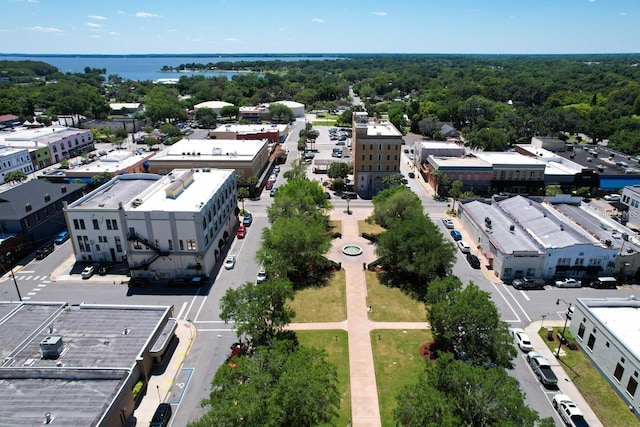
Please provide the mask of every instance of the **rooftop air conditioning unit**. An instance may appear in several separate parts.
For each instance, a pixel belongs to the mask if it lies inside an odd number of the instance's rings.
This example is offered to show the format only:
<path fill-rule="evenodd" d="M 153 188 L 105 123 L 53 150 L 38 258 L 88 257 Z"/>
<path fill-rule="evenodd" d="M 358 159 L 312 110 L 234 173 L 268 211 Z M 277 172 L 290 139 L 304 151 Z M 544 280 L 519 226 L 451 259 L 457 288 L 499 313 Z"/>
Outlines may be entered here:
<path fill-rule="evenodd" d="M 39 345 L 41 350 L 43 359 L 57 359 L 61 355 L 63 348 L 63 342 L 62 337 L 58 336 L 48 336 L 41 341 Z"/>
<path fill-rule="evenodd" d="M 138 198 L 132 200 L 132 206 L 136 207 L 140 206 L 143 202 L 142 199 Z"/>

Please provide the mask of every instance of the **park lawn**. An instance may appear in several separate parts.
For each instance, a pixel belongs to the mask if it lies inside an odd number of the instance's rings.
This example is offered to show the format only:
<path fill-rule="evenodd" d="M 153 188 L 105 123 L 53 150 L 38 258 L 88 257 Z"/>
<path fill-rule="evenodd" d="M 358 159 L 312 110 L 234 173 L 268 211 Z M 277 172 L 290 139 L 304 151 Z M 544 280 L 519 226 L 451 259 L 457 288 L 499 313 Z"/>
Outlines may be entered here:
<path fill-rule="evenodd" d="M 346 426 L 351 418 L 351 397 L 349 363 L 348 336 L 347 331 L 339 330 L 322 330 L 320 331 L 296 331 L 297 336 L 300 344 L 306 347 L 315 347 L 320 349 L 324 349 L 327 353 L 327 360 L 335 365 L 337 369 L 338 387 L 341 397 L 340 407 L 338 411 L 338 416 L 332 420 L 331 426 Z"/>
<path fill-rule="evenodd" d="M 371 330 L 371 336 L 372 348 L 382 426 L 394 426 L 393 411 L 397 405 L 396 398 L 400 391 L 406 386 L 417 382 L 419 375 L 424 371 L 426 362 L 420 355 L 420 346 L 432 340 L 431 332 L 427 330 Z"/>
<path fill-rule="evenodd" d="M 371 271 L 366 271 L 367 295 L 367 304 L 371 306 L 372 310 L 369 314 L 369 318 L 374 321 L 395 322 L 426 322 L 426 311 L 424 303 L 417 301 L 397 288 L 394 288 L 383 285 L 379 282 L 378 274 Z"/>
<path fill-rule="evenodd" d="M 561 364 L 568 376 L 574 383 L 588 404 L 605 427 L 640 426 L 640 421 L 628 408 L 626 404 L 585 355 L 580 350 L 572 351 L 563 346 L 565 354 L 561 354 Z M 539 334 L 550 349 L 555 354 L 558 348 L 558 340 L 547 341 L 547 328 L 540 328 Z M 558 327 L 553 330 L 555 338 L 562 327 Z"/>
<path fill-rule="evenodd" d="M 378 225 L 373 223 L 371 224 L 368 223 L 364 220 L 359 220 L 358 222 L 359 232 L 360 234 L 364 233 L 375 234 L 379 234 L 381 233 L 386 230 L 382 227 Z"/>
<path fill-rule="evenodd" d="M 342 226 L 342 221 L 338 220 L 331 220 L 329 221 L 329 225 L 331 228 L 331 232 L 334 233 L 342 233 L 342 229 L 341 224 Z"/>
<path fill-rule="evenodd" d="M 347 316 L 346 311 L 346 281 L 344 269 L 334 273 L 330 279 L 327 286 L 314 288 L 306 288 L 296 292 L 293 300 L 289 302 L 289 306 L 297 313 L 291 323 L 326 322 L 337 322 L 345 320 Z"/>

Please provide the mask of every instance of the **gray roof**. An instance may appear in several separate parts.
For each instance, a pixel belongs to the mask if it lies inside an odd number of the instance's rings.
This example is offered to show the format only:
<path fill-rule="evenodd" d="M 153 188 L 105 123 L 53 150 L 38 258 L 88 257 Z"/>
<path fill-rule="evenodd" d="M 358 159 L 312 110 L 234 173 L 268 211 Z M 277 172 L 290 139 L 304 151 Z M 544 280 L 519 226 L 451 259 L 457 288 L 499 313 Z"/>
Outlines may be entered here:
<path fill-rule="evenodd" d="M 32 208 L 31 212 L 35 212 L 56 201 L 65 198 L 71 193 L 83 188 L 86 184 L 74 184 L 70 183 L 60 184 L 34 179 L 12 187 L 0 193 L 0 218 L 8 220 L 22 219 L 31 213 L 25 211 L 25 204 L 31 204 Z M 51 197 L 50 201 L 45 201 L 44 194 L 49 194 Z M 66 187 L 66 193 L 62 193 L 62 187 Z"/>
<path fill-rule="evenodd" d="M 0 401 L 1 424 L 16 426 L 31 426 L 44 423 L 44 412 L 50 412 L 56 419 L 56 424 L 67 426 L 84 426 L 95 425 L 119 394 L 123 385 L 136 366 L 136 362 L 153 344 L 154 337 L 160 336 L 170 307 L 154 306 L 103 306 L 89 305 L 69 306 L 63 303 L 36 303 L 0 302 L 0 348 L 3 363 L 0 367 L 0 388 L 3 397 Z M 63 343 L 61 354 L 55 359 L 43 359 L 40 344 L 44 339 L 60 337 Z"/>

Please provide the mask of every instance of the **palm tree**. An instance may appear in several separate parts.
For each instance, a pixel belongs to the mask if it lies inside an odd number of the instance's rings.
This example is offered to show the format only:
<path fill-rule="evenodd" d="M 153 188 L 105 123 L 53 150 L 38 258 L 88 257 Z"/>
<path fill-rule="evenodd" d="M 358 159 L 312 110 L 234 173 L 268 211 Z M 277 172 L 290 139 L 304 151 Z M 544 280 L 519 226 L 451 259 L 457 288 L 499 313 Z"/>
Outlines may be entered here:
<path fill-rule="evenodd" d="M 237 191 L 237 196 L 242 205 L 242 210 L 244 213 L 245 209 L 244 204 L 244 200 L 250 196 L 249 191 L 246 187 L 239 187 Z"/>

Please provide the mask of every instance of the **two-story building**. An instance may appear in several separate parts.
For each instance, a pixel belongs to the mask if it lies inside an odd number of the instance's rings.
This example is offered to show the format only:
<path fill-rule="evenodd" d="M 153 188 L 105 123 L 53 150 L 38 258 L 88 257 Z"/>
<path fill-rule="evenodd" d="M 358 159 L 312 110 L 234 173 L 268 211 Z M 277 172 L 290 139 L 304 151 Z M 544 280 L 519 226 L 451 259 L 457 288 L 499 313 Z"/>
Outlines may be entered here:
<path fill-rule="evenodd" d="M 286 124 L 224 124 L 209 132 L 209 138 L 225 140 L 267 140 L 271 143 L 281 143 L 285 141 L 289 131 L 289 126 Z"/>
<path fill-rule="evenodd" d="M 32 163 L 27 149 L 16 149 L 8 148 L 4 146 L 0 146 L 0 184 L 6 183 L 5 174 L 9 172 L 21 171 L 27 176 L 34 171 L 34 167 Z"/>
<path fill-rule="evenodd" d="M 34 149 L 41 145 L 45 146 L 49 152 L 47 157 L 38 155 L 33 164 L 41 168 L 81 154 L 85 152 L 93 151 L 94 147 L 93 135 L 89 129 L 79 129 L 63 126 L 39 127 L 38 128 L 17 130 L 7 134 L 0 135 L 0 145 L 9 146 L 13 148 L 19 148 Z"/>

